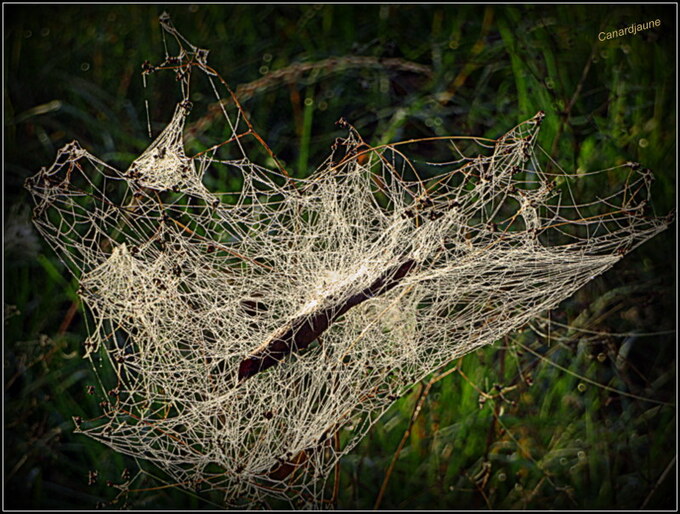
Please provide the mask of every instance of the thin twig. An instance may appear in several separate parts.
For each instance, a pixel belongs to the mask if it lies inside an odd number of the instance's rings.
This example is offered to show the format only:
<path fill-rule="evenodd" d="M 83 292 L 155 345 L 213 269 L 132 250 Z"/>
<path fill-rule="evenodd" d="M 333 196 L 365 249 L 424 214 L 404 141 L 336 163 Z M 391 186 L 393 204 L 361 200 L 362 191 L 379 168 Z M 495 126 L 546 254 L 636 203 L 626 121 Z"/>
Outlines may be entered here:
<path fill-rule="evenodd" d="M 572 371 L 558 364 L 542 355 L 518 341 L 516 341 L 516 344 L 528 352 L 558 369 L 592 385 L 613 393 L 642 401 L 671 407 L 675 407 L 675 403 L 645 397 L 631 393 L 626 392 L 603 384 Z"/>
<path fill-rule="evenodd" d="M 411 433 L 412 428 L 422 409 L 424 403 L 433 385 L 450 374 L 458 370 L 458 364 L 445 372 L 435 376 L 429 381 L 425 387 L 421 387 L 407 428 L 405 431 L 389 466 L 374 505 L 373 510 L 379 509 L 381 503 L 395 466 L 399 456 L 405 444 Z"/>
<path fill-rule="evenodd" d="M 555 155 L 558 148 L 559 141 L 566 125 L 569 123 L 572 109 L 578 98 L 582 89 L 595 55 L 597 47 L 598 46 L 594 45 L 590 55 L 583 69 L 579 82 L 576 87 L 572 96 L 562 114 L 562 120 L 558 127 L 551 150 L 551 155 Z M 549 167 L 546 171 L 550 171 Z"/>
<path fill-rule="evenodd" d="M 336 431 L 333 436 L 333 442 L 335 454 L 336 462 L 334 468 L 334 482 L 333 493 L 331 503 L 334 507 L 337 501 L 339 493 L 340 481 L 340 460 L 336 457 L 339 453 L 340 447 L 340 440 L 339 431 Z"/>
<path fill-rule="evenodd" d="M 57 332 L 57 335 L 60 336 L 65 334 L 73 320 L 73 319 L 78 311 L 80 301 L 77 299 L 71 302 L 71 304 Z"/>
<path fill-rule="evenodd" d="M 396 70 L 420 74 L 430 78 L 433 70 L 428 66 L 398 58 L 392 58 L 382 59 L 370 56 L 344 56 L 342 57 L 333 57 L 314 62 L 299 62 L 271 72 L 261 78 L 251 82 L 237 86 L 235 93 L 236 97 L 242 102 L 246 101 L 268 90 L 297 81 L 302 74 L 317 71 L 326 71 L 330 72 L 343 71 L 352 68 L 390 68 Z M 220 110 L 219 105 L 208 107 L 208 113 L 194 123 L 192 127 L 204 126 L 212 122 L 216 115 Z M 225 99 L 220 101 L 223 105 L 231 100 Z"/>
<path fill-rule="evenodd" d="M 652 489 L 644 501 L 640 508 L 641 510 L 646 508 L 647 505 L 658 488 L 665 479 L 670 472 L 674 465 L 676 461 L 676 456 L 673 457 L 667 466 L 662 473 Z"/>

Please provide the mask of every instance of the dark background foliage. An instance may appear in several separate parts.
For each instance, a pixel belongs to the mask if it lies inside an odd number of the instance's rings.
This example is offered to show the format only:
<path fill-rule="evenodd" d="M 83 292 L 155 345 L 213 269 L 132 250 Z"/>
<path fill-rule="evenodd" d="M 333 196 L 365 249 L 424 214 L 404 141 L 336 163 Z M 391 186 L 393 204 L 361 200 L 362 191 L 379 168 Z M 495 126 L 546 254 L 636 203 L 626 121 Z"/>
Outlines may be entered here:
<path fill-rule="evenodd" d="M 157 16 L 167 8 L 180 32 L 198 46 L 211 50 L 209 61 L 237 91 L 258 132 L 296 175 L 306 175 L 322 162 L 335 138 L 347 133 L 334 123 L 343 116 L 372 144 L 436 135 L 471 134 L 495 137 L 542 109 L 547 114 L 539 143 L 566 170 L 596 170 L 632 160 L 654 170 L 653 208 L 664 215 L 676 204 L 676 5 L 534 5 L 530 6 L 400 5 L 266 5 L 76 6 L 4 4 L 4 499 L 6 508 L 87 508 L 127 504 L 136 508 L 208 508 L 216 497 L 200 497 L 172 488 L 118 495 L 124 469 L 136 470 L 139 464 L 73 432 L 72 416 L 93 417 L 99 400 L 86 392 L 93 376 L 81 357 L 85 328 L 75 292 L 77 284 L 31 227 L 24 179 L 53 162 L 57 149 L 73 139 L 106 162 L 124 168 L 148 145 L 146 99 L 154 135 L 169 121 L 178 92 L 171 75 L 153 75 L 143 89 L 141 64 L 163 60 L 163 45 Z M 511 336 L 458 362 L 459 369 L 426 392 L 420 384 L 389 411 L 358 448 L 342 460 L 338 508 L 372 508 L 403 434 L 410 427 L 380 505 L 384 508 L 671 508 L 677 505 L 675 484 L 676 224 L 671 229 L 643 245 L 550 314 L 551 322 Z M 197 152 L 207 144 L 198 127 L 218 128 L 207 110 L 209 90 L 196 91 L 186 148 Z M 659 28 L 602 42 L 597 33 L 658 19 Z M 233 189 L 228 177 L 215 176 L 210 188 Z M 162 484 L 147 476 L 133 486 L 151 488 Z M 423 407 L 413 425 L 408 422 L 419 397 Z"/>

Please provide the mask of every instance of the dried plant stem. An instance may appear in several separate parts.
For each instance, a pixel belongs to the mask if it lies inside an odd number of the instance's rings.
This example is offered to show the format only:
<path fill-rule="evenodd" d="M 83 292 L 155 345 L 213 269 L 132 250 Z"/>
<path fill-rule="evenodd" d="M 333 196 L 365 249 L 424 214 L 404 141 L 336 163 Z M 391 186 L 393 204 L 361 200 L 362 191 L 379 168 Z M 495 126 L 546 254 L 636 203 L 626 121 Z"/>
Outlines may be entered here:
<path fill-rule="evenodd" d="M 660 485 L 666 478 L 675 465 L 676 460 L 676 456 L 674 456 L 669 463 L 662 473 L 657 481 L 645 499 L 643 503 L 640 508 L 641 510 L 646 508 L 649 502 L 656 491 Z"/>
<path fill-rule="evenodd" d="M 458 370 L 458 364 L 448 370 L 431 378 L 427 385 L 423 387 L 421 382 L 419 391 L 409 423 L 393 456 L 390 465 L 387 470 L 378 495 L 373 508 L 375 510 L 379 509 L 395 466 L 401 452 L 411 433 L 412 428 L 420 413 L 426 399 L 430 392 L 433 385 L 450 374 Z"/>
<path fill-rule="evenodd" d="M 542 360 L 562 371 L 578 378 L 583 381 L 595 386 L 616 394 L 646 402 L 662 405 L 674 407 L 674 403 L 645 397 L 620 390 L 595 381 L 561 366 L 549 359 L 538 353 L 532 349 L 517 341 L 517 343 L 521 348 Z"/>
<path fill-rule="evenodd" d="M 80 300 L 74 300 L 71 304 L 58 330 L 57 334 L 61 335 L 65 334 L 72 322 L 78 310 L 80 304 Z"/>

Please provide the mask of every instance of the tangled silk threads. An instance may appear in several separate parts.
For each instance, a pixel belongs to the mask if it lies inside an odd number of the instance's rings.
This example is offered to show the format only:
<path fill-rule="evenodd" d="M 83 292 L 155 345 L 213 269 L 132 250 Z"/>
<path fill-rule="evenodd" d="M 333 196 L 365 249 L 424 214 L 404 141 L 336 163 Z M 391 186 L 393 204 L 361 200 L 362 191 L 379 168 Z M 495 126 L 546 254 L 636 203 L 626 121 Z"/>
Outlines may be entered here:
<path fill-rule="evenodd" d="M 79 294 L 89 315 L 89 334 L 84 350 L 98 378 L 103 412 L 92 420 L 78 420 L 76 429 L 120 452 L 156 463 L 176 484 L 197 489 L 222 491 L 226 505 L 269 497 L 319 502 L 334 464 L 353 448 L 397 397 L 428 374 L 454 359 L 491 343 L 562 301 L 592 278 L 613 266 L 624 254 L 665 228 L 669 220 L 647 215 L 651 173 L 632 163 L 598 172 L 577 174 L 543 172 L 537 158 L 536 138 L 543 116 L 541 112 L 497 139 L 455 138 L 445 141 L 452 154 L 437 165 L 437 174 L 421 174 L 397 144 L 368 149 L 352 129 L 326 164 L 306 179 L 292 179 L 280 170 L 263 169 L 246 157 L 221 159 L 215 150 L 193 157 L 186 156 L 181 140 L 189 110 L 182 102 L 167 128 L 127 170 L 119 170 L 101 161 L 74 142 L 61 149 L 54 164 L 26 182 L 35 200 L 35 225 L 80 282 Z M 210 192 L 202 182 L 215 161 L 242 177 L 243 187 L 235 196 Z M 189 46 L 176 59 L 216 80 L 200 50 Z M 238 146 L 243 112 L 223 110 L 230 137 Z M 579 183 L 598 183 L 597 197 L 587 197 Z M 341 446 L 333 436 L 343 429 L 346 436 Z"/>

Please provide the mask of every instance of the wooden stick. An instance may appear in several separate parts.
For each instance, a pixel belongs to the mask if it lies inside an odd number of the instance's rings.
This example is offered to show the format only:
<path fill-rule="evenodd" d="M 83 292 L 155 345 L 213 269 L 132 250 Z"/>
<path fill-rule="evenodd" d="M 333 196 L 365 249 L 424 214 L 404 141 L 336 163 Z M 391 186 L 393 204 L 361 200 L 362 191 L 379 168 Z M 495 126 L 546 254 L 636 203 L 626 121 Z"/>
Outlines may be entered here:
<path fill-rule="evenodd" d="M 360 292 L 346 297 L 325 307 L 321 307 L 311 313 L 302 315 L 294 319 L 280 330 L 266 342 L 240 363 L 238 373 L 239 383 L 281 362 L 285 357 L 294 352 L 304 349 L 324 332 L 336 320 L 351 308 L 371 298 L 382 295 L 397 286 L 404 277 L 415 267 L 416 263 L 415 259 L 408 259 L 401 264 L 390 268 L 384 272 L 369 286 Z"/>

